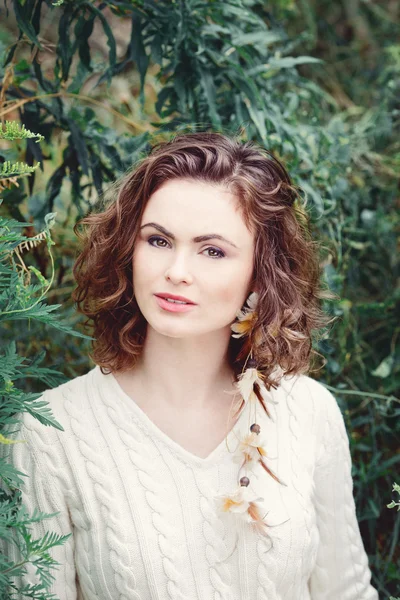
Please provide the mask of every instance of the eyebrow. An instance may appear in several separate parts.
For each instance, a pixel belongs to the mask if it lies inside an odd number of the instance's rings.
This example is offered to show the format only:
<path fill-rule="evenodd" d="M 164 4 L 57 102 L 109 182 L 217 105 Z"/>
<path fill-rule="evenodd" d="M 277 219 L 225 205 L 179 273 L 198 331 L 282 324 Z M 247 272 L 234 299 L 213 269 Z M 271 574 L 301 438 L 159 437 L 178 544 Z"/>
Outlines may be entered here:
<path fill-rule="evenodd" d="M 229 244 L 238 250 L 238 247 L 232 242 L 221 235 L 216 233 L 209 234 L 198 236 L 192 239 L 192 242 L 197 243 L 210 240 L 211 239 L 216 239 L 220 240 Z M 162 226 L 156 223 L 150 222 L 140 227 L 140 231 L 141 230 L 146 227 L 152 227 L 174 240 L 177 239 L 175 235 L 168 231 Z"/>

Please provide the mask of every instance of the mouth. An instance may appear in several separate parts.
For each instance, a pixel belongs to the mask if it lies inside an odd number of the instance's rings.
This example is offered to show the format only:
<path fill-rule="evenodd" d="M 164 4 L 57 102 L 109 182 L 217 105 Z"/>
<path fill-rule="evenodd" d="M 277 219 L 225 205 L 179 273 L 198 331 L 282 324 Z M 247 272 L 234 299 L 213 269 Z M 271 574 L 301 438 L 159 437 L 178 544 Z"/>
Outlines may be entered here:
<path fill-rule="evenodd" d="M 171 295 L 163 293 L 161 294 L 155 294 L 156 297 L 163 299 L 171 303 L 184 304 L 195 305 L 195 303 L 189 300 L 189 299 L 182 296 L 173 295 Z"/>
<path fill-rule="evenodd" d="M 186 312 L 194 309 L 196 305 L 192 303 L 178 302 L 168 300 L 159 296 L 155 295 L 156 302 L 161 308 L 169 312 Z"/>

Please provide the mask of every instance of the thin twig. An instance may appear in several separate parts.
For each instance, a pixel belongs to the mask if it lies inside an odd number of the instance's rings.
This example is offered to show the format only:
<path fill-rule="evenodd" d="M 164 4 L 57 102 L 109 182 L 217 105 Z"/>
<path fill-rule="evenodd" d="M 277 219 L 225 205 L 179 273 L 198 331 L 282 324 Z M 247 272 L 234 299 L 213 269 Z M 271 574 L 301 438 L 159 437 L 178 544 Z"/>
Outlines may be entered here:
<path fill-rule="evenodd" d="M 367 396 L 371 398 L 382 399 L 386 400 L 393 401 L 400 403 L 400 399 L 397 399 L 394 395 L 387 396 L 380 394 L 365 391 L 353 390 L 346 390 L 333 387 L 328 385 L 324 383 L 324 387 L 331 391 L 335 393 L 342 394 L 352 395 Z"/>
<path fill-rule="evenodd" d="M 82 94 L 75 94 L 64 91 L 37 95 L 15 101 L 13 100 L 5 101 L 4 106 L 11 104 L 0 111 L 0 117 L 2 117 L 8 113 L 13 111 L 28 103 L 39 99 L 43 99 L 55 97 L 66 97 L 78 99 L 94 104 L 103 108 L 132 127 L 143 132 L 156 130 L 155 128 L 148 124 L 144 126 L 130 119 L 118 111 L 104 104 L 103 102 Z"/>

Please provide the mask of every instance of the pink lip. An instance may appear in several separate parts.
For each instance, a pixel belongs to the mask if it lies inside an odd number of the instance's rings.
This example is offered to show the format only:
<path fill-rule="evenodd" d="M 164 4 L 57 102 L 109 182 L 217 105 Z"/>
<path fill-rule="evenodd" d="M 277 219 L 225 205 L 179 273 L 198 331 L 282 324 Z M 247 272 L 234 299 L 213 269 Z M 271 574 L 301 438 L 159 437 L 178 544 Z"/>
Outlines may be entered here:
<path fill-rule="evenodd" d="M 187 312 L 194 308 L 197 305 L 191 304 L 179 304 L 171 303 L 158 296 L 155 296 L 156 300 L 158 304 L 161 308 L 170 312 Z"/>
<path fill-rule="evenodd" d="M 165 298 L 170 298 L 174 300 L 178 300 L 191 304 L 196 304 L 187 298 L 179 295 L 175 295 L 166 293 L 160 293 L 158 294 L 154 294 L 158 297 Z"/>

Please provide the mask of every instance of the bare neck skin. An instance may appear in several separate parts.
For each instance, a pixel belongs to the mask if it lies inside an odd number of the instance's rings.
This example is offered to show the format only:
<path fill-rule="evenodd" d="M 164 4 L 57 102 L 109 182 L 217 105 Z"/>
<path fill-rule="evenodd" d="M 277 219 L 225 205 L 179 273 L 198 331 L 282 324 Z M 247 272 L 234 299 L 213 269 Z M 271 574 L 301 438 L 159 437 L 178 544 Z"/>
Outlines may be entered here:
<path fill-rule="evenodd" d="M 231 405 L 237 390 L 234 384 L 235 378 L 227 360 L 227 350 L 231 330 L 210 332 L 205 335 L 187 339 L 166 337 L 159 334 L 149 326 L 142 354 L 134 368 L 126 371 L 114 373 L 117 380 L 134 395 L 135 391 L 145 393 L 147 403 L 154 401 L 159 406 L 175 412 L 203 413 L 215 409 L 216 399 L 227 407 Z"/>

